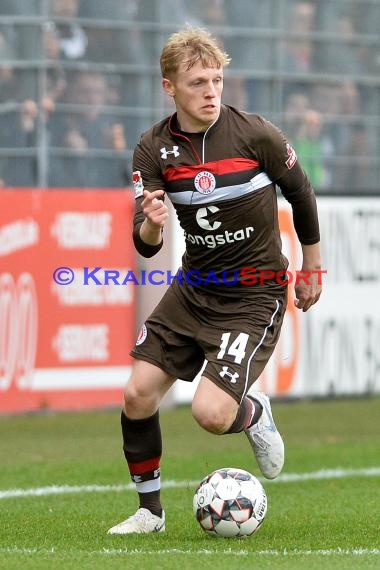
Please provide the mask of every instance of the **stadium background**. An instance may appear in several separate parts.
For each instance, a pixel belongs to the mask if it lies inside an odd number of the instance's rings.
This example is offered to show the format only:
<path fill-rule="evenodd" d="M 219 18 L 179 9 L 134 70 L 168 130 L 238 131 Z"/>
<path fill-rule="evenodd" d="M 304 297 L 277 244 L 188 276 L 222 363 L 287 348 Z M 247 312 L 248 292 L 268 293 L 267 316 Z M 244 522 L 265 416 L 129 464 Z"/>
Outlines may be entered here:
<path fill-rule="evenodd" d="M 130 246 L 130 217 L 133 206 L 130 173 L 132 151 L 141 132 L 173 110 L 161 90 L 158 57 L 168 35 L 187 22 L 213 30 L 233 59 L 226 73 L 224 102 L 262 114 L 280 125 L 292 143 L 319 196 L 325 270 L 325 292 L 317 308 L 302 316 L 290 307 L 279 347 L 261 382 L 271 395 L 286 397 L 380 392 L 380 309 L 377 302 L 380 277 L 380 1 L 211 0 L 206 3 L 196 0 L 1 0 L 0 11 L 0 413 L 43 408 L 81 408 L 120 403 L 121 388 L 129 372 L 128 350 L 143 320 L 167 286 L 81 287 L 79 267 L 98 266 L 122 270 L 176 269 L 184 244 L 174 219 L 168 229 L 165 250 L 149 262 L 136 257 Z M 299 256 L 287 206 L 282 201 L 280 214 L 285 250 L 295 271 Z M 56 286 L 51 275 L 59 265 L 76 268 L 74 285 Z M 166 403 L 188 401 L 193 387 L 179 383 Z"/>

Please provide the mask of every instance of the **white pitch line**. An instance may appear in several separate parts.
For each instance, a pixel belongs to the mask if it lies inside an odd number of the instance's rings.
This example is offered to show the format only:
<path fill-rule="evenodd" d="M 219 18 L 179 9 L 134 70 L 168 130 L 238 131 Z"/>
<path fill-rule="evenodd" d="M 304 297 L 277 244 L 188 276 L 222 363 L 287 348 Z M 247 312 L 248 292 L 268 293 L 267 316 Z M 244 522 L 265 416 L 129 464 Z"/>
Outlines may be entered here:
<path fill-rule="evenodd" d="M 115 492 L 135 491 L 135 483 L 123 485 L 88 485 L 78 486 L 64 485 L 60 486 L 56 485 L 44 487 L 23 489 L 10 489 L 0 491 L 0 500 L 5 499 L 65 494 Z M 272 481 L 265 480 L 265 483 L 276 484 L 318 480 L 339 479 L 353 477 L 375 477 L 380 476 L 380 467 L 371 467 L 373 468 L 353 469 L 325 469 L 313 472 L 305 473 L 294 473 L 284 474 Z M 163 489 L 180 488 L 196 488 L 200 481 L 177 481 L 169 480 L 163 481 L 161 486 Z"/>
<path fill-rule="evenodd" d="M 0 554 L 44 555 L 53 555 L 57 554 L 61 557 L 65 554 L 75 553 L 76 554 L 86 554 L 90 556 L 98 556 L 102 555 L 109 556 L 124 556 L 149 555 L 153 556 L 184 555 L 228 555 L 246 557 L 277 557 L 284 556 L 288 557 L 297 556 L 380 556 L 380 549 L 355 548 L 351 549 L 335 548 L 337 549 L 314 549 L 316 550 L 290 549 L 276 550 L 276 549 L 256 551 L 225 549 L 226 550 L 200 549 L 196 550 L 186 549 L 167 549 L 155 550 L 133 549 L 104 549 L 92 551 L 77 550 L 73 551 L 62 551 L 54 548 L 48 549 L 9 547 L 7 548 L 0 548 Z"/>

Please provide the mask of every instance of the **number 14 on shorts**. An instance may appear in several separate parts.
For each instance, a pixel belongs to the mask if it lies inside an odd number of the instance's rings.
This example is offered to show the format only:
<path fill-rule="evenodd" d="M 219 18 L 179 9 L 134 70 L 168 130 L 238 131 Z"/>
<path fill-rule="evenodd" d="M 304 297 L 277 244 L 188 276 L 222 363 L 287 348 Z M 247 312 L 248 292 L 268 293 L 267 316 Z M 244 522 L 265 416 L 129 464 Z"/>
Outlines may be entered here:
<path fill-rule="evenodd" d="M 229 355 L 234 357 L 234 362 L 240 365 L 245 356 L 247 343 L 248 343 L 249 335 L 245 333 L 239 333 L 235 340 L 230 343 L 231 332 L 227 332 L 222 334 L 221 339 L 220 349 L 216 359 L 222 359 L 226 353 Z"/>

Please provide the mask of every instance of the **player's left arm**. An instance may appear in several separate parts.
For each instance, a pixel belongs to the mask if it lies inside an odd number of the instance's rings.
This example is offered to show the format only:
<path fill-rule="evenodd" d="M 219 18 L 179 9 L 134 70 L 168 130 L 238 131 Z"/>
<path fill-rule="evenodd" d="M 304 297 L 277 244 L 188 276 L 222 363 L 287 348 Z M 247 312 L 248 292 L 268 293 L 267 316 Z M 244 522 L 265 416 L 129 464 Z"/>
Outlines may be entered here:
<path fill-rule="evenodd" d="M 268 121 L 263 120 L 260 141 L 258 147 L 258 157 L 261 165 L 272 181 L 278 185 L 283 195 L 291 205 L 293 214 L 293 224 L 302 248 L 303 259 L 301 269 L 297 274 L 295 281 L 295 306 L 305 312 L 319 300 L 322 290 L 322 265 L 318 214 L 315 194 L 309 179 L 299 163 L 295 152 L 281 131 L 274 125 Z"/>
<path fill-rule="evenodd" d="M 297 273 L 295 280 L 295 298 L 294 303 L 296 307 L 305 312 L 319 300 L 322 290 L 322 262 L 317 205 L 314 192 L 306 175 L 297 162 L 293 167 L 280 178 L 276 182 L 285 198 L 289 201 L 292 207 L 294 227 L 301 245 L 303 258 L 301 268 Z"/>

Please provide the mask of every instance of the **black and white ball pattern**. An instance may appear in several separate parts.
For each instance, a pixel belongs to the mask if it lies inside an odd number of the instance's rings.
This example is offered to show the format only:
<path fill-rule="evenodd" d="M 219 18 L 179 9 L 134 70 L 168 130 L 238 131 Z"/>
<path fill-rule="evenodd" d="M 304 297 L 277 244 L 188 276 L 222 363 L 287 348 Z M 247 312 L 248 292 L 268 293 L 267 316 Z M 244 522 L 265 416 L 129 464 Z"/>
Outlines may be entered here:
<path fill-rule="evenodd" d="M 201 482 L 194 496 L 193 503 L 194 514 L 202 529 L 210 535 L 228 538 L 249 536 L 256 532 L 264 520 L 267 510 L 267 498 L 264 488 L 258 479 L 247 471 L 236 468 L 221 468 L 206 476 Z"/>

